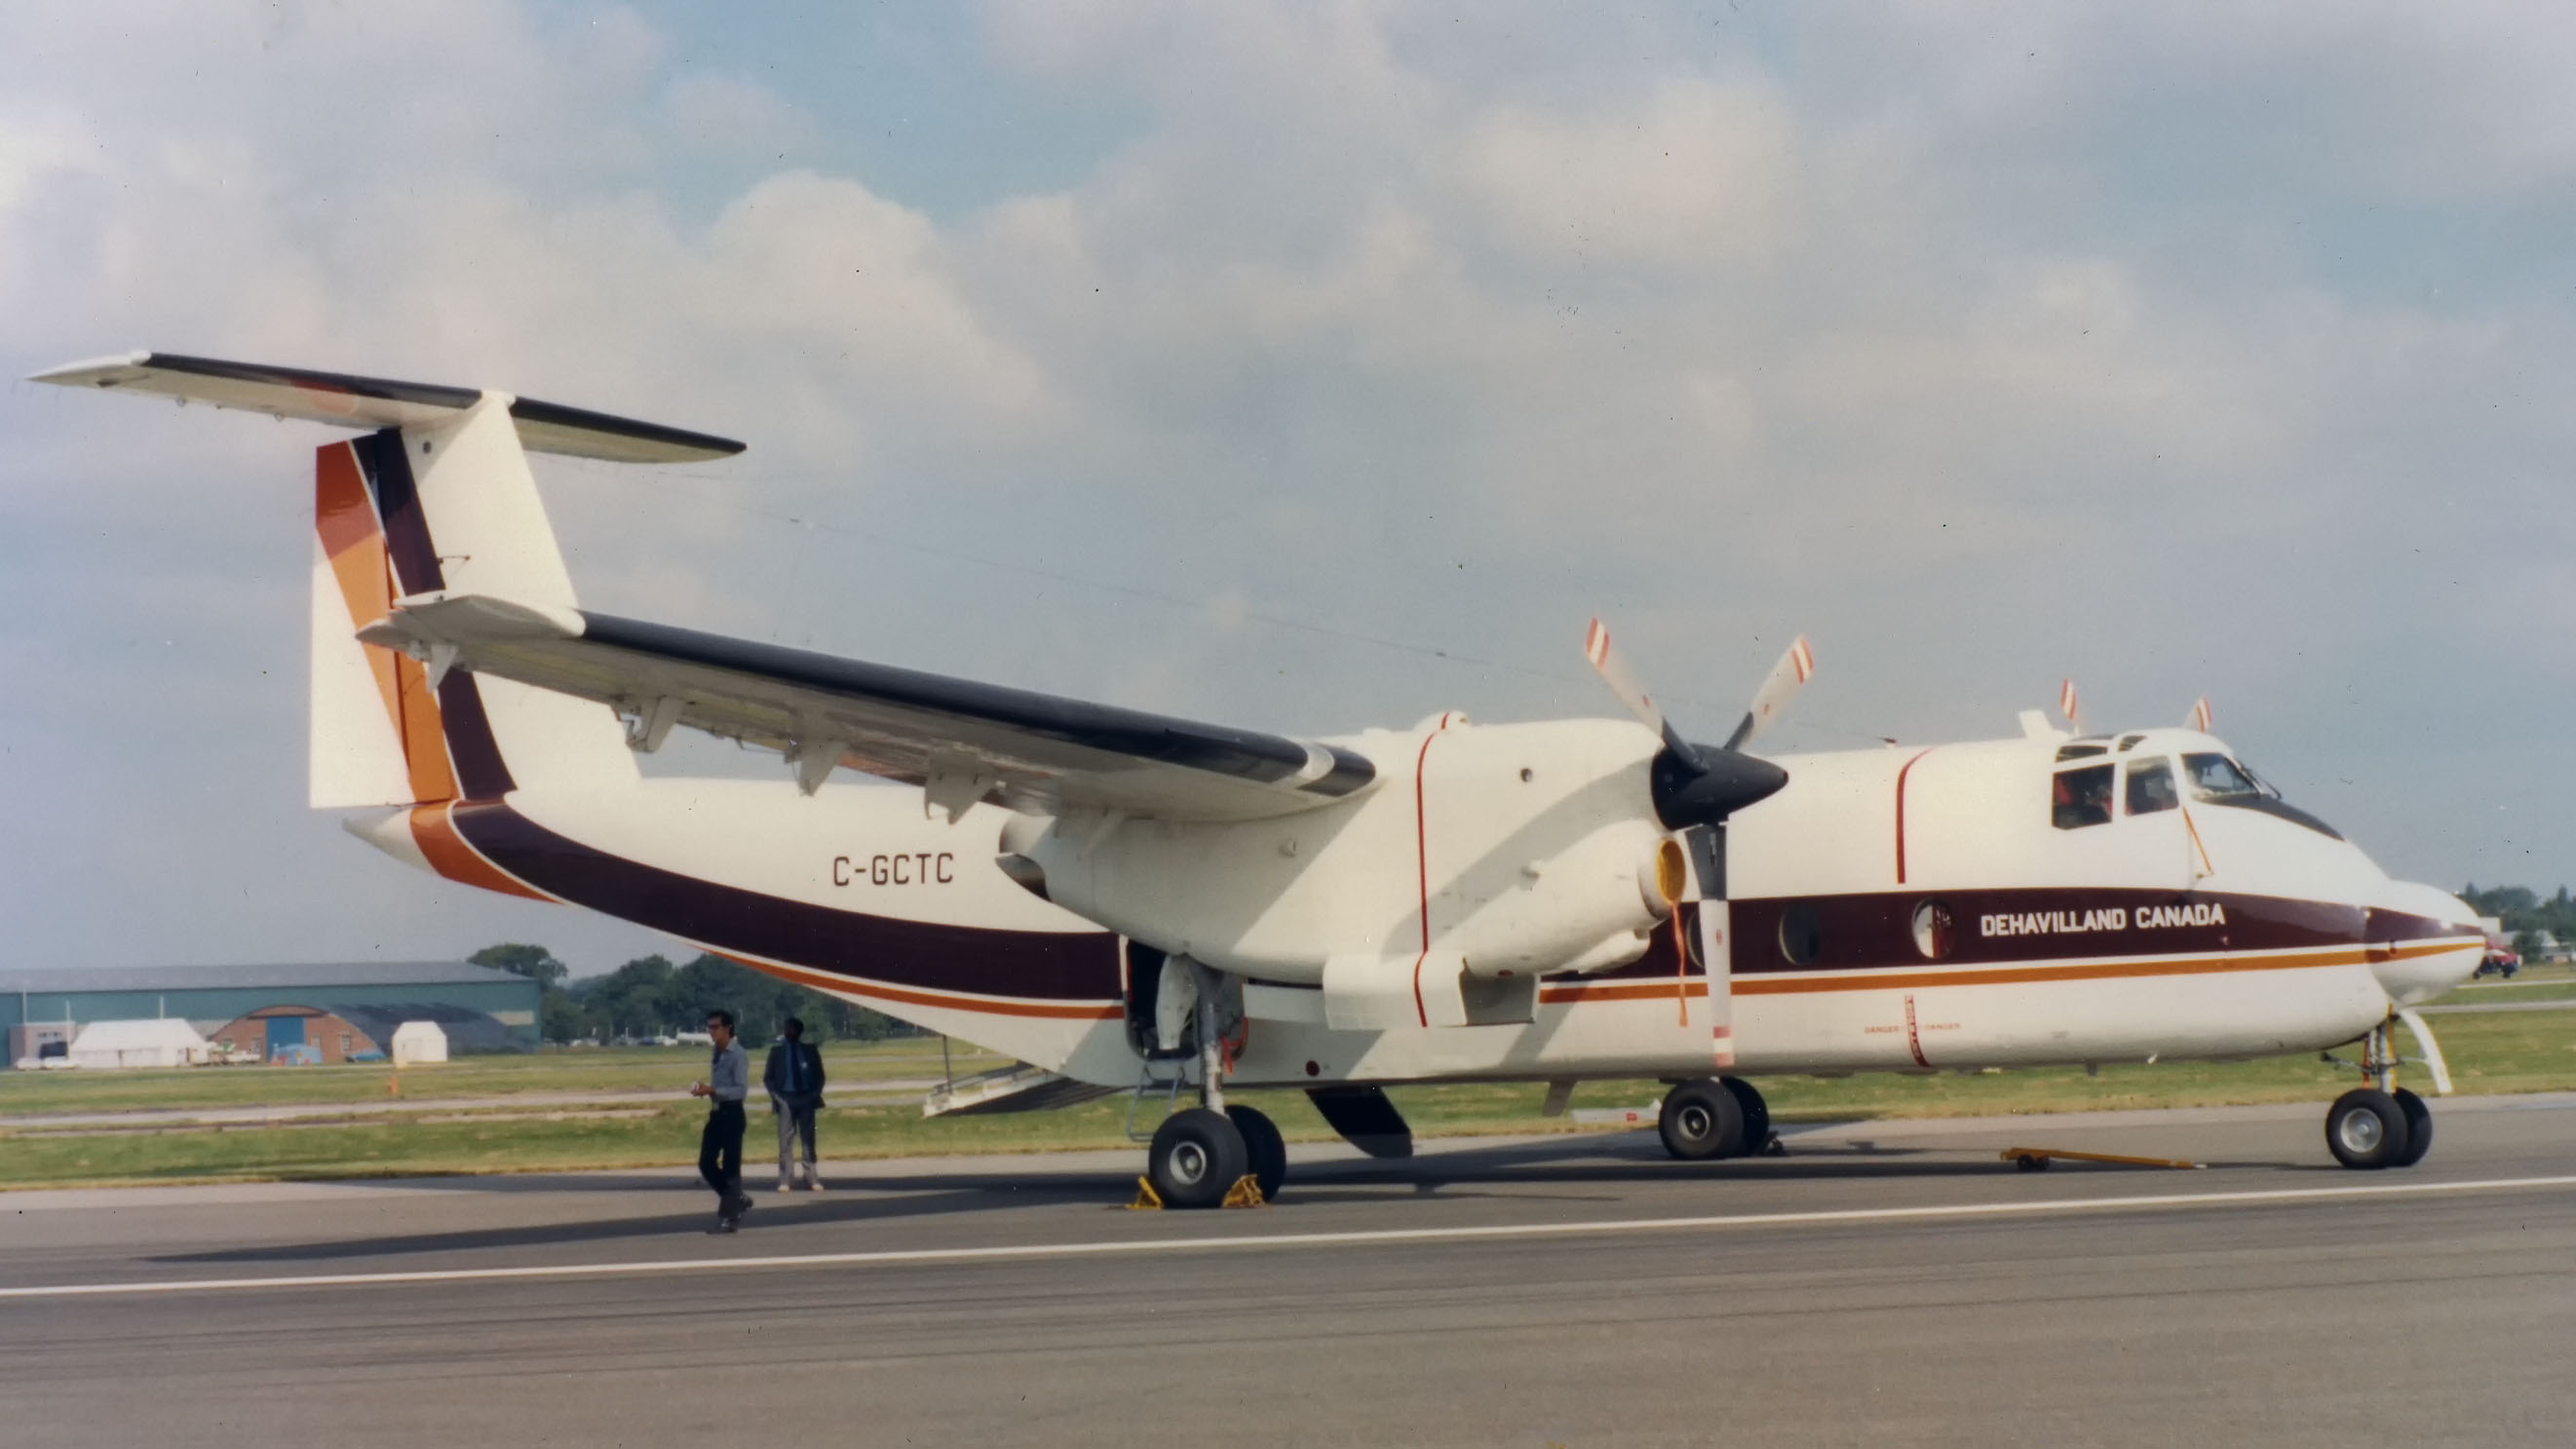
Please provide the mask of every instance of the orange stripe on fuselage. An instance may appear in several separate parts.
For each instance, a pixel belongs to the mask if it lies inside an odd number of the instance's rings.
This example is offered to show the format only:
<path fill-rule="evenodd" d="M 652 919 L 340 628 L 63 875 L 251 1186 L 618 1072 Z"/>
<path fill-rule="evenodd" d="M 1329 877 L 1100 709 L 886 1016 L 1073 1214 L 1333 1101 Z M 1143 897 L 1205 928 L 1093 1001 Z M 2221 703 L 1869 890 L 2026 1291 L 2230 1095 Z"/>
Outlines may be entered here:
<path fill-rule="evenodd" d="M 1977 986 L 2366 965 L 2413 959 L 2481 944 L 2464 938 L 2388 945 L 2353 946 L 2267 956 L 2227 957 L 2176 957 L 2108 962 L 2085 962 L 2019 967 L 1889 972 L 1856 971 L 1788 978 L 1738 974 L 1731 978 L 1731 995 L 1742 996 L 1872 990 L 1910 990 L 1941 986 Z M 1671 988 L 1661 983 L 1605 983 L 1543 987 L 1540 1000 L 1547 1005 L 1664 998 Z M 1693 981 L 1690 994 L 1706 995 L 1705 983 Z"/>
<path fill-rule="evenodd" d="M 1599 1001 L 1617 1001 L 1646 999 L 1671 1000 L 1676 994 L 1676 987 L 1667 981 L 1656 980 L 1543 987 L 1539 999 L 1546 1004 L 1568 1004 Z M 1690 978 L 1679 988 L 1679 995 L 1684 998 L 1705 998 L 1708 994 L 1707 982 L 1701 978 Z"/>
<path fill-rule="evenodd" d="M 556 899 L 527 886 L 490 863 L 457 833 L 449 817 L 455 801 L 445 800 L 414 805 L 408 820 L 414 840 L 432 869 L 442 877 L 476 887 L 547 902 Z"/>
<path fill-rule="evenodd" d="M 1123 1004 L 1043 1003 L 922 991 L 859 981 L 726 952 L 712 952 L 722 958 L 775 977 L 822 990 L 892 1002 L 998 1015 L 1083 1020 L 1116 1020 L 1124 1015 Z"/>
<path fill-rule="evenodd" d="M 2268 956 L 2226 957 L 2180 957 L 1944 971 L 1854 972 L 1781 979 L 1739 975 L 1733 978 L 1732 990 L 1735 995 L 1795 994 L 1837 991 L 1986 985 L 2321 968 L 2408 959 L 2458 949 L 2469 943 L 2435 941 L 2390 948 L 2355 946 Z"/>

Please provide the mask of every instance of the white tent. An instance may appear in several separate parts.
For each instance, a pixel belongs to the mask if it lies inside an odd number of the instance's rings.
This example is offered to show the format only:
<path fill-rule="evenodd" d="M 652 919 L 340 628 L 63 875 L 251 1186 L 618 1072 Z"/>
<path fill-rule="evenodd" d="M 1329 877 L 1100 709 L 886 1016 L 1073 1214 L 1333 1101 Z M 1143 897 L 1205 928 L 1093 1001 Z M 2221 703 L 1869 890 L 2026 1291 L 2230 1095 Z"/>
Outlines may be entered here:
<path fill-rule="evenodd" d="M 207 1060 L 209 1044 L 188 1022 L 174 1018 L 93 1022 L 81 1028 L 69 1047 L 68 1060 L 74 1068 L 168 1067 L 192 1065 Z"/>
<path fill-rule="evenodd" d="M 393 1031 L 390 1049 L 391 1062 L 397 1067 L 419 1063 L 444 1062 L 448 1060 L 448 1044 L 445 1032 L 434 1022 L 415 1020 L 402 1023 Z"/>

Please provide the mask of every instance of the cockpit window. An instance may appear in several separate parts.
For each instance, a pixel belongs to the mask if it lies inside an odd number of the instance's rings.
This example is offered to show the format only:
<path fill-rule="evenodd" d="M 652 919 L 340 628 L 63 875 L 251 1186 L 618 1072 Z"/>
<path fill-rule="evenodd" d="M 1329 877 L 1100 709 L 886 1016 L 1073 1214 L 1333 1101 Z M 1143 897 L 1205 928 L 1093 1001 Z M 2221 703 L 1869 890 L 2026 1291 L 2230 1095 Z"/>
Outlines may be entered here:
<path fill-rule="evenodd" d="M 2126 791 L 2126 813 L 2132 817 L 2177 808 L 2179 800 L 2170 762 L 2163 758 L 2140 758 L 2131 760 L 2127 768 Z"/>
<path fill-rule="evenodd" d="M 2142 741 L 2145 736 L 2141 733 L 2134 733 L 2121 736 L 2117 743 L 2117 750 L 2122 753 L 2126 753 Z"/>
<path fill-rule="evenodd" d="M 2195 800 L 2220 801 L 2243 797 L 2258 797 L 2266 794 L 2250 775 L 2225 755 L 2216 753 L 2188 753 L 2181 758 Z"/>
<path fill-rule="evenodd" d="M 2056 772 L 2052 778 L 2051 809 L 2052 824 L 2059 829 L 2073 829 L 2108 823 L 2112 814 L 2114 765 L 2107 763 Z"/>

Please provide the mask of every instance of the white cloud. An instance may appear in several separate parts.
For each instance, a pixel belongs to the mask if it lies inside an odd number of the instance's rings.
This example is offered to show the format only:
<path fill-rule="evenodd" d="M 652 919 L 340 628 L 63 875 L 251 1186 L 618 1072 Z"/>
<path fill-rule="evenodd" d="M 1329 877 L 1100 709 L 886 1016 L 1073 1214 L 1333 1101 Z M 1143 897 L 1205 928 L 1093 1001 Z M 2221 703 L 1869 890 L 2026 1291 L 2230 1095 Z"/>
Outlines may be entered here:
<path fill-rule="evenodd" d="M 745 459 L 667 474 L 549 469 L 552 505 L 586 591 L 604 607 L 1100 697 L 1305 730 L 1407 720 L 1452 705 L 1488 718 L 1598 707 L 1572 653 L 1584 616 L 1606 608 L 1716 724 L 1798 627 L 1829 661 L 1785 743 L 1994 729 L 2071 671 L 2104 706 L 2162 720 L 2208 689 L 2276 769 L 2313 739 L 2389 784 L 2349 826 L 2366 842 L 2434 840 L 2457 785 L 2421 779 L 2423 740 L 2549 779 L 2547 726 L 2391 689 L 2354 708 L 2347 680 L 2467 676 L 2531 681 L 2535 721 L 2571 701 L 2553 539 L 2567 529 L 2568 266 L 2552 199 L 2576 156 L 2563 22 L 2514 12 L 1922 9 L 1570 21 L 1549 11 L 1002 4 L 987 12 L 991 70 L 957 80 L 1134 107 L 1134 133 L 1072 184 L 945 220 L 809 160 L 822 108 L 754 64 L 711 69 L 634 13 L 475 1 L 431 8 L 27 4 L 0 15 L 0 302 L 27 367 L 138 344 L 493 385 L 746 437 Z M 114 587 L 65 614 L 0 540 L 0 642 L 53 678 L 51 740 L 135 830 L 165 806 L 117 771 L 155 667 L 124 640 L 174 637 L 241 722 L 301 707 L 263 694 L 243 630 L 296 628 L 302 435 L 18 390 L 0 398 L 13 444 L 3 535 L 104 540 L 167 529 L 152 566 L 209 568 L 208 605 Z M 246 722 L 186 742 L 226 778 L 291 777 L 294 751 Z M 8 909 L 75 941 L 79 891 L 59 881 Z M 2391 862 L 2428 873 L 2496 875 L 2470 845 Z M 246 794 L 161 829 L 238 830 Z M 1512 667 L 1446 664 L 1360 640 L 1411 640 Z M 2576 876 L 2573 827 L 2543 843 L 2549 873 Z"/>

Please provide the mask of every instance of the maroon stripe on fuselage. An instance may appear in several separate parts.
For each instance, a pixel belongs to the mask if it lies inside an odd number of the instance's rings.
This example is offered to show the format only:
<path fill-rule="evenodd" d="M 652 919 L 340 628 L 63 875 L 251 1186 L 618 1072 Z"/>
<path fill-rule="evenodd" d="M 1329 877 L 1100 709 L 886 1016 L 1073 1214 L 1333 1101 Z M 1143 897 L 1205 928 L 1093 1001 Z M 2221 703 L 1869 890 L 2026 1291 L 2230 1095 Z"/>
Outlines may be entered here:
<path fill-rule="evenodd" d="M 549 831 L 501 802 L 460 803 L 450 815 L 455 830 L 504 871 L 566 901 L 715 947 L 838 976 L 929 990 L 1044 1000 L 1099 1002 L 1122 998 L 1117 938 L 1109 932 L 1057 933 L 972 928 L 865 915 L 730 887 L 617 857 Z"/>
<path fill-rule="evenodd" d="M 1731 969 L 1739 973 L 1863 970 L 1928 964 L 1914 942 L 1911 919 L 1918 904 L 1931 899 L 1948 907 L 1954 923 L 1949 953 L 1937 959 L 1949 965 L 2182 954 L 2202 955 L 2360 944 L 2364 938 L 2364 910 L 2358 906 L 2239 894 L 2100 888 L 1885 892 L 1798 898 L 1737 899 L 1730 904 L 1736 947 Z M 1815 960 L 1791 962 L 1781 948 L 1781 919 L 1793 905 L 1814 911 L 1820 943 Z M 2213 908 L 2224 920 L 2193 921 L 2194 908 Z M 2168 916 L 2172 923 L 2144 924 Z"/>

